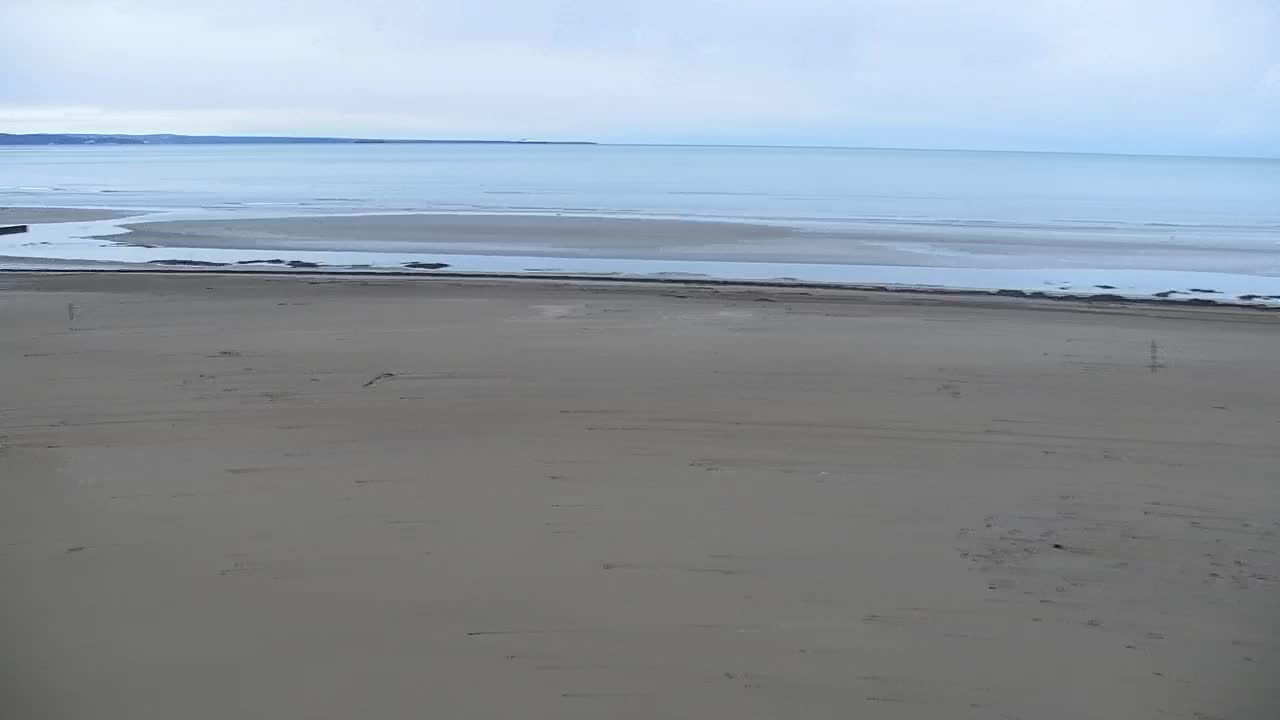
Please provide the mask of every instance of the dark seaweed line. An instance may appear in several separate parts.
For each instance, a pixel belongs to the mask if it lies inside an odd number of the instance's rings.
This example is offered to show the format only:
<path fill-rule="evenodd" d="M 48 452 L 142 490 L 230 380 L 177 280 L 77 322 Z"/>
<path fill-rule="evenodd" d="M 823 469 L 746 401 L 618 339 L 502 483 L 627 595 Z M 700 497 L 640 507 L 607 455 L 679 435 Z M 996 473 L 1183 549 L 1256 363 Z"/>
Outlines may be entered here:
<path fill-rule="evenodd" d="M 353 270 L 257 271 L 238 271 L 222 268 L 190 267 L 186 269 L 142 268 L 90 268 L 86 269 L 52 268 L 44 269 L 0 268 L 0 273 L 19 274 L 70 274 L 85 273 L 108 274 L 232 275 L 277 277 L 386 278 L 534 280 L 663 285 L 692 287 L 700 286 L 811 290 L 825 290 L 981 298 L 995 297 L 1050 301 L 1089 305 L 1096 304 L 1143 305 L 1169 308 L 1198 307 L 1253 310 L 1264 312 L 1280 312 L 1280 305 L 1263 305 L 1196 298 L 1182 300 L 1100 294 L 1087 295 L 1006 289 L 993 290 L 843 283 L 697 278 L 619 277 L 567 274 L 536 274 L 477 272 L 426 272 Z M 1240 297 L 1252 299 L 1277 299 L 1277 296 L 1246 295 Z"/>

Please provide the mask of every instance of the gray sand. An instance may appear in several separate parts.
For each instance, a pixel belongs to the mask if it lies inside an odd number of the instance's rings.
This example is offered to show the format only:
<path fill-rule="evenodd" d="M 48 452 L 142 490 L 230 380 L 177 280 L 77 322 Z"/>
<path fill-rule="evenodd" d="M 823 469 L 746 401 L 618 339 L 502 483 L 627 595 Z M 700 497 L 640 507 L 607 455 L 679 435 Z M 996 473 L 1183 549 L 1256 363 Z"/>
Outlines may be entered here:
<path fill-rule="evenodd" d="M 442 253 L 709 261 L 797 262 L 959 267 L 1068 267 L 1191 270 L 1254 273 L 1260 261 L 1273 255 L 1271 245 L 1225 244 L 1203 247 L 1173 243 L 1165 234 L 1156 232 L 1103 240 L 1069 232 L 1023 232 L 951 227 L 913 230 L 875 225 L 822 230 L 753 223 L 532 215 L 418 215 L 326 216 L 255 219 L 143 222 L 126 225 L 131 234 L 105 236 L 110 241 L 153 246 L 280 250 L 356 250 L 373 252 Z"/>
<path fill-rule="evenodd" d="M 0 225 L 55 223 L 77 222 L 118 219 L 138 215 L 137 211 L 117 211 L 101 209 L 34 207 L 0 207 Z"/>
<path fill-rule="evenodd" d="M 594 257 L 625 257 L 687 251 L 693 248 L 784 238 L 795 231 L 786 227 L 728 222 L 520 215 L 440 215 L 329 216 L 231 220 L 147 222 L 125 225 L 134 232 L 127 236 L 111 236 L 113 240 L 154 246 L 286 250 L 443 251 L 481 253 L 540 254 L 582 251 Z"/>
<path fill-rule="evenodd" d="M 1255 311 L 1098 307 L 880 294 L 482 282 L 203 276 L 0 275 L 0 578 L 0 717 L 63 720 L 446 718 L 1062 718 L 1274 718 L 1280 564 L 1276 370 L 1280 317 Z"/>

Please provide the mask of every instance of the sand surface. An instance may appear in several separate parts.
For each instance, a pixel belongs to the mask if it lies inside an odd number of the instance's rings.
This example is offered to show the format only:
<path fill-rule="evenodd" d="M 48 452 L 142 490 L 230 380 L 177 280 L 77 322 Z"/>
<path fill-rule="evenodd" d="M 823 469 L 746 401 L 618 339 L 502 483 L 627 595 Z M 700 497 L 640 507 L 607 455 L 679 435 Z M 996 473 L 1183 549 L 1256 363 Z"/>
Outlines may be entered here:
<path fill-rule="evenodd" d="M 157 247 L 290 251 L 360 251 L 382 253 L 444 253 L 655 260 L 823 263 L 936 267 L 1141 269 L 1256 273 L 1274 257 L 1273 244 L 1205 247 L 1182 243 L 1164 234 L 1102 239 L 1066 231 L 996 231 L 990 228 L 905 228 L 873 224 L 863 227 L 838 227 L 822 224 L 804 228 L 762 223 L 636 218 L 485 214 L 401 214 L 397 215 L 326 216 L 137 222 L 124 225 L 130 234 L 102 236 L 110 241 Z"/>
<path fill-rule="evenodd" d="M 416 718 L 1233 718 L 1277 718 L 1280 417 L 1280 316 L 1257 311 L 1052 305 L 872 294 L 482 282 L 192 276 L 4 275 L 0 292 L 0 717 L 62 720 Z"/>
<path fill-rule="evenodd" d="M 140 214 L 135 211 L 118 211 L 102 209 L 41 207 L 0 207 L 0 225 L 59 223 L 118 219 Z"/>
<path fill-rule="evenodd" d="M 877 286 L 1062 293 L 1079 296 L 1109 294 L 1129 297 L 1277 305 L 1280 301 L 1280 278 L 1265 273 L 1272 251 L 1184 246 L 1173 241 L 1147 242 L 1136 238 L 1103 242 L 1053 233 L 1023 232 L 1001 235 L 976 228 L 921 232 L 815 224 L 792 227 L 760 223 L 621 217 L 484 214 L 319 215 L 288 217 L 208 219 L 223 210 L 190 211 L 203 219 L 145 221 L 156 213 L 129 221 L 33 226 L 28 234 L 0 242 L 0 270 L 90 268 L 106 262 L 124 266 L 213 267 L 253 270 L 267 266 L 367 270 L 443 269 L 451 273 L 583 276 L 699 277 L 735 281 L 772 281 Z M 105 211 L 25 208 L 31 219 L 67 221 L 99 216 Z"/>
<path fill-rule="evenodd" d="M 124 225 L 133 232 L 125 236 L 111 236 L 112 240 L 152 246 L 280 250 L 360 250 L 390 252 L 451 251 L 474 253 L 543 255 L 584 254 L 593 257 L 622 257 L 701 256 L 719 246 L 730 246 L 742 251 L 754 241 L 774 241 L 796 233 L 792 228 L 752 223 L 629 218 L 517 215 L 410 214 L 406 215 L 325 216 L 246 219 L 144 222 Z"/>

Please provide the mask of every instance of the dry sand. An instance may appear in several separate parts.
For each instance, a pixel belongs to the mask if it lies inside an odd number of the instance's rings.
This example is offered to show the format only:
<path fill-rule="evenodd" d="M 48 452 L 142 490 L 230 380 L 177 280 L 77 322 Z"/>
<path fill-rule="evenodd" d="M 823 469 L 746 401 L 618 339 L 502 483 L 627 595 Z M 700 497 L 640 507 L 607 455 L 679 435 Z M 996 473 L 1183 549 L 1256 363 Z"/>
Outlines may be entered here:
<path fill-rule="evenodd" d="M 0 717 L 68 720 L 402 718 L 1276 718 L 1279 549 L 1280 315 L 1242 310 L 1088 306 L 874 294 L 484 282 L 194 276 L 0 275 L 0 578 Z"/>

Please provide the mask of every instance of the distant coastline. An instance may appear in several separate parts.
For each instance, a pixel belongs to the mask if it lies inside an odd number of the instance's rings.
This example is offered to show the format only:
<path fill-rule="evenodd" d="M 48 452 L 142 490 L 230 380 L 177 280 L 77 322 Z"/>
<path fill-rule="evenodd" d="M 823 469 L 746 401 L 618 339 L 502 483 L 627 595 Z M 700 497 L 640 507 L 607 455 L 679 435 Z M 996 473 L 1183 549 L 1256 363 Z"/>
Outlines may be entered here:
<path fill-rule="evenodd" d="M 277 144 L 473 144 L 496 145 L 593 145 L 597 143 L 585 141 L 493 140 L 457 139 L 392 139 L 370 138 L 260 136 L 216 136 L 161 134 L 134 135 L 124 134 L 49 133 L 19 134 L 0 133 L 0 145 L 173 145 Z"/>

